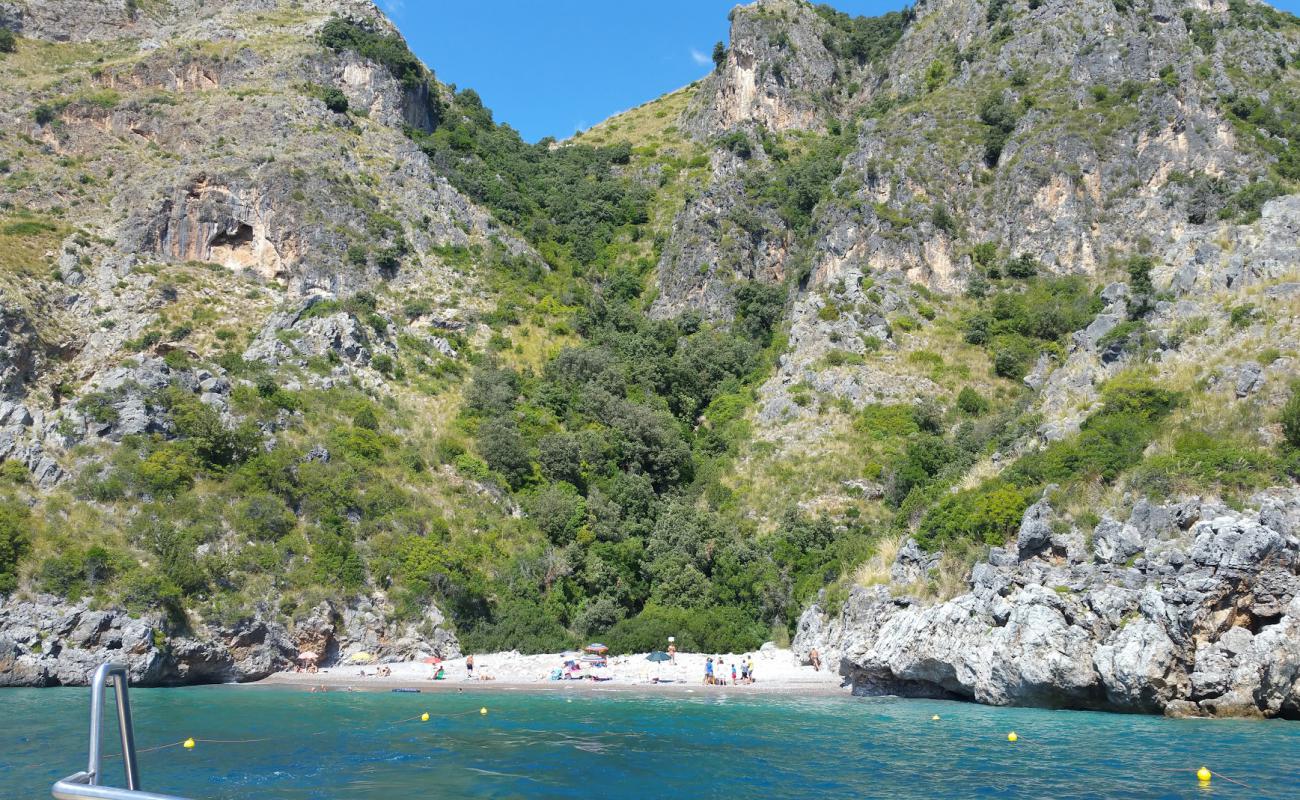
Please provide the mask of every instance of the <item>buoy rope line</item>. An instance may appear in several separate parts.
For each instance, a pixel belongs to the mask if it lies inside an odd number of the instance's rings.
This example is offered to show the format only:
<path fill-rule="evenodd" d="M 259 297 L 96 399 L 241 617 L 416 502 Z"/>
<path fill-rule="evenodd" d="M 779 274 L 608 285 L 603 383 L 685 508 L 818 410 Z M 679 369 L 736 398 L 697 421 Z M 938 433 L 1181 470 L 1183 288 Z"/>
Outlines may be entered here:
<path fill-rule="evenodd" d="M 1209 784 L 1212 778 L 1219 778 L 1247 789 L 1253 788 L 1247 784 L 1201 765 L 1200 767 L 1192 772 L 1197 778 L 1198 782 L 1204 785 Z M 1039 742 L 1022 742 L 1014 730 L 1006 735 L 1006 741 L 1013 744 L 1018 748 L 1027 748 L 1037 750 L 1046 749 L 1047 745 Z M 1151 771 L 1174 773 L 1185 773 L 1190 768 L 1164 768 L 1152 767 Z"/>
<path fill-rule="evenodd" d="M 1201 767 L 1197 771 L 1198 780 L 1209 783 L 1208 779 L 1201 776 L 1201 772 L 1243 787 L 1243 788 L 1252 789 L 1249 785 L 1206 767 Z M 1173 768 L 1163 768 L 1154 767 L 1146 769 L 1153 771 L 1173 773 L 1182 773 L 1186 771 L 1185 769 Z"/>
<path fill-rule="evenodd" d="M 345 732 L 349 729 L 327 728 L 309 733 L 272 737 L 240 739 L 209 739 L 189 737 L 185 739 L 136 750 L 136 756 L 143 754 L 179 747 L 189 750 L 194 748 L 197 744 L 242 744 L 268 742 L 284 739 L 297 739 L 324 735 L 341 730 Z M 383 723 L 373 730 L 379 732 L 416 720 L 427 722 L 432 718 L 428 711 L 420 714 L 389 723 Z M 448 719 L 466 716 L 473 714 L 487 715 L 487 707 L 457 713 L 441 715 L 438 719 Z M 30 764 L 27 770 L 44 770 L 50 767 L 46 764 Z M 123 753 L 115 752 L 102 756 L 105 761 L 120 758 Z"/>
<path fill-rule="evenodd" d="M 268 742 L 283 739 L 298 739 L 323 735 L 341 730 L 346 733 L 349 729 L 328 728 L 309 733 L 290 736 L 225 740 L 221 739 L 198 739 L 191 737 L 181 740 L 137 750 L 137 755 L 179 747 L 189 750 L 194 749 L 197 744 L 242 744 Z M 1247 789 L 1252 789 L 1247 784 L 1201 765 L 1194 773 L 1201 785 L 1209 785 L 1212 776 Z M 430 713 L 426 712 L 382 725 L 375 731 L 381 731 L 414 721 L 428 722 L 431 718 Z M 1017 732 L 1010 731 L 1005 740 L 1019 748 L 1036 749 L 1045 745 L 1035 742 L 1020 743 Z M 472 709 L 458 713 L 442 715 L 439 719 L 448 719 L 471 715 L 477 713 Z M 1152 771 L 1171 773 L 1185 773 L 1187 768 L 1165 768 L 1153 767 Z M 104 760 L 120 758 L 121 752 L 105 755 Z M 47 769 L 46 765 L 32 764 L 27 769 Z M 479 715 L 487 715 L 489 709 L 482 707 L 476 711 Z M 930 720 L 939 721 L 939 715 L 933 715 Z"/>

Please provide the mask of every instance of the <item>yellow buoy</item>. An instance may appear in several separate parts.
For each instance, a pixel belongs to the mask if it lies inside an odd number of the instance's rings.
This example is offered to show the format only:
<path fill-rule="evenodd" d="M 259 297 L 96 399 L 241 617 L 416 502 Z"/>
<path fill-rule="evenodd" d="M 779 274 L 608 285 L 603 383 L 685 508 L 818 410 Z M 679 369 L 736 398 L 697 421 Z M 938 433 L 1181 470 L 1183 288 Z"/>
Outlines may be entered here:
<path fill-rule="evenodd" d="M 195 747 L 196 743 L 193 738 L 187 738 L 183 743 L 183 747 L 186 749 L 192 749 Z"/>
<path fill-rule="evenodd" d="M 1199 781 L 1207 783 L 1211 781 L 1212 773 L 1207 767 L 1201 766 L 1197 772 L 1197 777 Z"/>
<path fill-rule="evenodd" d="M 1010 742 L 1016 742 L 1018 739 L 1018 735 L 1013 731 L 1007 735 L 1007 740 Z"/>
<path fill-rule="evenodd" d="M 421 720 L 427 722 L 429 719 L 429 715 L 427 712 L 423 712 L 420 718 Z"/>
<path fill-rule="evenodd" d="M 489 712 L 488 711 L 486 707 L 481 707 L 480 709 L 480 713 L 481 715 L 485 715 Z"/>
<path fill-rule="evenodd" d="M 936 721 L 940 720 L 940 716 L 936 714 L 931 717 L 932 721 Z"/>

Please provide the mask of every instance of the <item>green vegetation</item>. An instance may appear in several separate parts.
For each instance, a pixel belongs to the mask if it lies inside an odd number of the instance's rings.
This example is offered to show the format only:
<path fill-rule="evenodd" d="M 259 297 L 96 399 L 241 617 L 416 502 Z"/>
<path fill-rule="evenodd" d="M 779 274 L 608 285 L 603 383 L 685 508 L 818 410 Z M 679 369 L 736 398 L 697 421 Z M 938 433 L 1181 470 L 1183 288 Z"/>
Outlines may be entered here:
<path fill-rule="evenodd" d="M 1243 94 L 1224 96 L 1220 101 L 1225 110 L 1247 130 L 1255 143 L 1276 157 L 1275 172 L 1283 179 L 1291 181 L 1300 180 L 1300 98 L 1289 92 L 1272 93 L 1271 104 L 1266 104 L 1257 97 Z M 1274 189 L 1273 194 L 1284 193 L 1279 189 Z"/>
<path fill-rule="evenodd" d="M 407 89 L 429 89 L 429 74 L 417 57 L 412 54 L 400 36 L 379 31 L 367 24 L 346 18 L 336 17 L 327 22 L 321 30 L 320 39 L 322 45 L 337 52 L 349 51 L 381 65 Z"/>
<path fill-rule="evenodd" d="M 911 7 L 874 17 L 859 16 L 852 17 L 825 4 L 818 4 L 815 9 L 818 15 L 829 24 L 829 29 L 823 38 L 823 44 L 831 53 L 843 58 L 853 59 L 860 64 L 879 61 L 889 54 L 900 39 L 907 27 L 916 17 Z"/>
<path fill-rule="evenodd" d="M 986 166 L 992 168 L 997 166 L 1006 143 L 1018 124 L 1022 111 L 1009 101 L 1004 92 L 996 92 L 985 97 L 978 107 L 978 117 L 985 127 L 983 141 L 983 159 Z"/>
<path fill-rule="evenodd" d="M 1280 419 L 1286 441 L 1291 447 L 1300 449 L 1300 383 L 1292 386 L 1289 397 L 1281 412 Z"/>
<path fill-rule="evenodd" d="M 12 31 L 6 28 L 0 27 L 0 53 L 11 53 L 16 52 L 17 48 L 16 38 Z"/>
<path fill-rule="evenodd" d="M 0 593 L 7 593 L 16 587 L 18 564 L 26 553 L 30 543 L 28 532 L 30 513 L 25 504 L 11 497 L 1 497 L 0 502 Z"/>
<path fill-rule="evenodd" d="M 1069 334 L 1088 325 L 1102 307 L 1102 302 L 1080 277 L 1051 278 L 1041 277 L 1023 281 L 1004 280 L 995 284 L 981 306 L 985 308 L 966 319 L 965 341 L 986 347 L 992 355 L 995 375 L 1015 380 L 1022 379 L 1041 352 L 1061 354 Z"/>
<path fill-rule="evenodd" d="M 1159 424 L 1179 404 L 1179 396 L 1154 384 L 1145 374 L 1127 371 L 1108 382 L 1102 391 L 1103 407 L 1087 419 L 1076 436 L 1049 444 L 1046 448 L 1021 457 L 999 476 L 983 482 L 980 486 L 945 496 L 924 515 L 917 534 L 918 542 L 930 550 L 962 543 L 1001 545 L 1016 531 L 1026 505 L 1049 483 L 1068 488 L 1095 481 L 1112 483 L 1126 470 L 1140 463 L 1145 449 L 1159 430 Z"/>
<path fill-rule="evenodd" d="M 746 194 L 755 201 L 773 206 L 787 226 L 798 234 L 806 233 L 811 223 L 814 209 L 827 195 L 833 180 L 840 174 L 843 158 L 856 141 L 856 130 L 851 125 L 835 130 L 829 135 L 812 139 L 796 154 L 779 159 L 775 165 L 763 170 L 750 170 L 745 177 Z"/>
<path fill-rule="evenodd" d="M 512 127 L 496 124 L 476 93 L 465 89 L 456 95 L 433 134 L 409 131 L 437 166 L 443 169 L 457 188 L 492 209 L 501 220 L 529 234 L 529 238 L 551 265 L 582 269 L 591 264 L 608 265 L 614 253 L 605 251 L 618 228 L 647 222 L 648 189 L 618 176 L 616 170 L 630 161 L 631 149 L 626 144 L 602 149 L 578 144 L 552 149 L 549 138 L 534 145 L 526 144 Z"/>

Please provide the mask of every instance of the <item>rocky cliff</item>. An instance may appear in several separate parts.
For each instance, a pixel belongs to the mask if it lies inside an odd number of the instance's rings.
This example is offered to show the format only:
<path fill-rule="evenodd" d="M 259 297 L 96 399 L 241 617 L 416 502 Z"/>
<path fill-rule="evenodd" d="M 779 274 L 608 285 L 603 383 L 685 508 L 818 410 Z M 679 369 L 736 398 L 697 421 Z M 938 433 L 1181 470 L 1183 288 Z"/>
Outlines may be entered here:
<path fill-rule="evenodd" d="M 303 366 L 312 357 L 332 365 L 289 386 L 384 381 L 375 364 L 395 355 L 398 329 L 358 323 L 358 315 L 396 315 L 404 332 L 409 319 L 395 308 L 411 298 L 367 300 L 365 310 L 307 314 L 351 297 L 408 285 L 430 298 L 415 336 L 457 352 L 427 327 L 427 319 L 454 326 L 462 310 L 439 252 L 493 239 L 519 252 L 523 246 L 437 174 L 403 129 L 433 127 L 439 90 L 430 72 L 402 75 L 348 47 L 322 45 L 324 25 L 342 17 L 371 36 L 398 36 L 372 3 L 9 3 L 0 5 L 0 19 L 22 38 L 19 52 L 4 58 L 4 206 L 10 243 L 31 232 L 32 251 L 16 253 L 0 277 L 0 460 L 27 468 L 33 488 L 53 493 L 95 461 L 96 449 L 144 437 L 167 440 L 182 434 L 158 394 L 172 386 L 215 413 L 216 425 L 233 426 L 248 416 L 230 403 L 249 379 L 233 373 L 247 364 Z M 9 684 L 84 682 L 87 666 L 122 651 L 143 683 L 174 683 L 255 679 L 291 663 L 297 648 L 320 647 L 332 658 L 363 649 L 381 656 L 416 655 L 417 627 L 427 652 L 456 653 L 456 642 L 435 605 L 426 602 L 411 623 L 393 623 L 391 604 L 380 594 L 338 598 L 329 624 L 357 626 L 339 640 L 307 630 L 274 609 L 248 607 L 221 624 L 158 609 L 130 619 L 124 610 L 55 602 L 49 595 L 5 604 L 0 630 Z M 299 423 L 283 408 L 260 428 L 265 448 Z M 323 613 L 304 607 L 302 625 Z M 225 348 L 238 356 L 216 364 Z"/>
<path fill-rule="evenodd" d="M 794 648 L 805 656 L 815 648 L 846 677 L 855 693 L 954 698 L 993 704 L 1102 709 L 1187 716 L 1212 715 L 1300 718 L 1300 538 L 1300 496 L 1289 492 L 1256 496 L 1247 512 L 1196 499 L 1160 505 L 1138 500 L 1125 520 L 1105 515 L 1089 537 L 1060 518 L 1046 496 L 1027 510 L 1014 541 L 995 549 L 971 571 L 968 591 L 942 603 L 924 602 L 912 594 L 937 562 L 910 541 L 900 550 L 887 583 L 856 589 L 841 611 L 812 605 L 801 618 Z"/>
<path fill-rule="evenodd" d="M 560 650 L 591 636 L 633 650 L 671 628 L 683 648 L 742 651 L 785 632 L 833 657 L 857 690 L 1149 712 L 1294 716 L 1300 391 L 1291 384 L 1299 353 L 1300 23 L 1254 0 L 936 0 L 870 19 L 795 0 L 764 0 L 737 8 L 710 75 L 562 142 L 525 143 L 469 90 L 441 84 L 368 0 L 0 1 L 0 25 L 17 36 L 0 58 L 0 648 L 0 673 L 8 684 L 76 683 L 104 656 L 126 653 L 138 681 L 161 684 L 258 678 L 311 649 L 331 662 L 364 650 L 382 659 L 473 649 Z"/>

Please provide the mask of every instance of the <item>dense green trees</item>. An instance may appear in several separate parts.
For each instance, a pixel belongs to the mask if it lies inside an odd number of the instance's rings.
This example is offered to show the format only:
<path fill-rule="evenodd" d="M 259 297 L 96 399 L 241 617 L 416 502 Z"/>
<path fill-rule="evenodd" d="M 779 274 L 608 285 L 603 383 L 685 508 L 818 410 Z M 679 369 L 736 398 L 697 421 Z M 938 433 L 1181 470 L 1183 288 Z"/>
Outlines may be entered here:
<path fill-rule="evenodd" d="M 1050 278 L 1042 277 L 1019 283 L 1007 282 L 996 286 L 985 304 L 986 309 L 967 318 L 965 336 L 968 342 L 988 347 L 993 357 L 995 373 L 1017 381 L 1024 376 L 1040 352 L 1060 352 L 1069 333 L 1087 326 L 1104 305 L 1081 277 Z M 1010 263 L 1023 262 L 1023 257 Z"/>
<path fill-rule="evenodd" d="M 26 506 L 17 500 L 5 498 L 0 500 L 0 593 L 12 591 L 16 585 L 18 564 L 26 553 L 30 544 L 28 529 L 30 514 Z"/>
<path fill-rule="evenodd" d="M 631 151 L 625 144 L 600 149 L 576 144 L 553 149 L 549 139 L 530 146 L 509 125 L 497 125 L 475 91 L 465 90 L 456 94 L 433 133 L 409 132 L 458 189 L 492 209 L 499 219 L 523 231 L 545 257 L 555 265 L 581 266 L 606 260 L 605 248 L 617 228 L 647 222 L 648 189 L 618 175 L 617 168 L 628 163 Z"/>
<path fill-rule="evenodd" d="M 832 53 L 844 58 L 850 58 L 860 63 L 874 62 L 880 60 L 890 52 L 901 38 L 908 25 L 914 20 L 915 15 L 911 7 L 873 17 L 862 16 L 852 17 L 825 4 L 818 4 L 815 11 L 831 26 L 823 39 L 823 45 Z"/>

